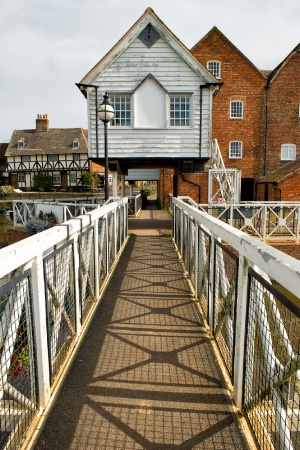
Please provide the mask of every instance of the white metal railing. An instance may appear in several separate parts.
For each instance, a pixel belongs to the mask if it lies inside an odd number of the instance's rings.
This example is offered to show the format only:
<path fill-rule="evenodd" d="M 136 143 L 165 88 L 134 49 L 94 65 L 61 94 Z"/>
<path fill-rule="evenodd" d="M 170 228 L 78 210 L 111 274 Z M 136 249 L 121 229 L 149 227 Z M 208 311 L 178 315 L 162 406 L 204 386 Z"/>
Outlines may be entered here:
<path fill-rule="evenodd" d="M 56 388 L 85 329 L 116 260 L 126 241 L 128 233 L 128 199 L 124 198 L 79 216 L 0 250 L 0 349 L 1 363 L 0 386 L 0 410 L 1 422 L 0 449 L 19 449 L 32 423 L 52 401 Z"/>
<path fill-rule="evenodd" d="M 291 242 L 300 242 L 300 202 L 296 203 L 286 202 L 247 202 L 221 205 L 215 204 L 199 204 L 198 208 L 203 211 L 207 212 L 211 215 L 243 231 L 260 239 L 265 242 L 276 238 L 285 236 Z"/>
<path fill-rule="evenodd" d="M 86 213 L 96 208 L 99 208 L 100 204 L 89 203 L 85 203 L 71 202 L 67 203 L 59 201 L 53 201 L 28 200 L 24 201 L 13 201 L 13 208 L 14 226 L 19 225 L 25 226 L 28 221 L 29 220 L 35 217 L 37 217 L 40 211 L 45 212 L 50 212 L 50 210 L 54 213 L 60 218 L 59 222 L 63 222 L 71 219 L 78 216 Z"/>
<path fill-rule="evenodd" d="M 172 198 L 174 241 L 181 255 L 195 292 L 196 301 L 214 337 L 233 385 L 233 395 L 236 404 L 244 413 L 260 448 L 265 449 L 284 449 L 295 450 L 300 448 L 299 432 L 300 424 L 299 410 L 300 404 L 300 290 L 300 261 L 289 256 L 202 211 L 196 206 L 191 205 L 187 198 Z"/>
<path fill-rule="evenodd" d="M 218 143 L 215 138 L 212 143 L 210 163 L 213 168 L 209 170 L 208 193 L 208 198 L 210 203 L 217 203 L 218 199 L 219 198 L 228 203 L 236 202 L 240 195 L 240 170 L 234 169 L 226 169 Z"/>

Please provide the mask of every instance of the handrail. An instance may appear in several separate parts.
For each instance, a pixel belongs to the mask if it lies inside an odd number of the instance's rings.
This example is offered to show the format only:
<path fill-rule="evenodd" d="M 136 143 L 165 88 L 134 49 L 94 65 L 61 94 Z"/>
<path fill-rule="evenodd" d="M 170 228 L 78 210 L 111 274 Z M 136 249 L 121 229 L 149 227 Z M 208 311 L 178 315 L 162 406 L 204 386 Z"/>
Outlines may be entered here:
<path fill-rule="evenodd" d="M 174 241 L 183 260 L 194 290 L 197 303 L 214 338 L 232 383 L 234 400 L 238 408 L 243 411 L 260 447 L 264 449 L 274 448 L 295 449 L 294 443 L 298 442 L 297 431 L 300 425 L 299 409 L 300 385 L 299 339 L 300 333 L 300 261 L 295 259 L 218 219 L 190 204 L 187 198 L 172 198 L 173 224 Z"/>
<path fill-rule="evenodd" d="M 0 383 L 1 447 L 10 449 L 20 447 L 24 439 L 24 435 L 34 420 L 40 419 L 43 412 L 51 403 L 55 395 L 62 376 L 68 365 L 94 311 L 115 264 L 126 242 L 128 234 L 128 221 L 127 198 L 123 198 L 76 217 L 0 250 L 0 260 L 6 263 L 0 265 L 0 350 L 1 364 Z"/>

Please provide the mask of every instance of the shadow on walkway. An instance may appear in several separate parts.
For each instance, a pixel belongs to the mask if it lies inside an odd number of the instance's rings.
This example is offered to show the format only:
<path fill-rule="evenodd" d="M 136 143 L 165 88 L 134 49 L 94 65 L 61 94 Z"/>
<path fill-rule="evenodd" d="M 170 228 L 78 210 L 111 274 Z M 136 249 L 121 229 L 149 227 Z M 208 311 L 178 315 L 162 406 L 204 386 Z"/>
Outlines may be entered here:
<path fill-rule="evenodd" d="M 116 450 L 221 449 L 247 449 L 220 374 L 208 335 L 196 311 L 191 293 L 171 238 L 163 236 L 130 236 L 129 240 L 64 383 L 59 396 L 36 443 L 35 450 L 49 449 L 54 450 Z"/>

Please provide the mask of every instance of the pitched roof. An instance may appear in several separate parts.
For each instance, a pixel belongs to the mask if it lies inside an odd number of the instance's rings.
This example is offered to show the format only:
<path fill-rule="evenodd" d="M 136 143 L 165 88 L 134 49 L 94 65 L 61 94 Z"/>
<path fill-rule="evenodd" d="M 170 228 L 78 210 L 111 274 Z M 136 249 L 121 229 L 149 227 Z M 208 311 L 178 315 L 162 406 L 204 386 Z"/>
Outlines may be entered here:
<path fill-rule="evenodd" d="M 273 171 L 261 178 L 257 180 L 257 182 L 262 183 L 274 183 L 283 181 L 286 178 L 293 175 L 300 170 L 300 157 L 295 160 L 284 165 L 278 169 L 277 169 Z"/>
<path fill-rule="evenodd" d="M 140 34 L 149 23 L 156 29 L 157 29 L 160 35 L 173 49 L 196 73 L 203 78 L 205 82 L 219 84 L 219 83 L 205 67 L 193 56 L 189 50 L 171 31 L 159 18 L 155 13 L 152 8 L 147 8 L 144 13 L 114 46 L 84 77 L 79 84 L 90 84 L 95 83 L 100 74 L 104 72 L 130 45 Z"/>
<path fill-rule="evenodd" d="M 71 152 L 82 153 L 88 153 L 88 130 L 81 128 L 49 128 L 48 131 L 42 132 L 37 132 L 36 129 L 22 130 L 14 130 L 6 151 L 4 156 L 15 156 L 29 154 L 33 155 L 42 154 L 63 154 Z M 22 148 L 18 148 L 17 143 L 21 139 L 25 140 L 25 147 Z M 79 147 L 73 150 L 73 144 L 74 140 L 79 140 Z"/>
<path fill-rule="evenodd" d="M 273 71 L 269 74 L 267 84 L 269 85 L 274 79 L 281 70 L 288 62 L 295 53 L 300 52 L 300 42 L 284 59 Z"/>
<path fill-rule="evenodd" d="M 228 42 L 228 44 L 248 62 L 256 71 L 260 73 L 260 75 L 264 78 L 266 78 L 265 71 L 262 71 L 257 68 L 238 48 L 217 28 L 219 27 L 214 26 L 210 31 L 193 46 L 191 50 L 192 50 L 199 44 L 205 40 L 208 36 L 214 32 L 217 32 L 224 40 Z"/>

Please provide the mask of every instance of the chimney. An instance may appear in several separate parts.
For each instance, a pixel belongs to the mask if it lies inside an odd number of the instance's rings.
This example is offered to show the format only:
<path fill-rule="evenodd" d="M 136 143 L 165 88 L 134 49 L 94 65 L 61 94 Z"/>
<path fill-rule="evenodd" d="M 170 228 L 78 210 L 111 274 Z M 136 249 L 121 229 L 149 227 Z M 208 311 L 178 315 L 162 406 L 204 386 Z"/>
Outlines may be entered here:
<path fill-rule="evenodd" d="M 36 124 L 36 132 L 47 132 L 49 128 L 49 120 L 47 114 L 41 115 L 43 114 L 39 114 L 37 115 Z"/>

